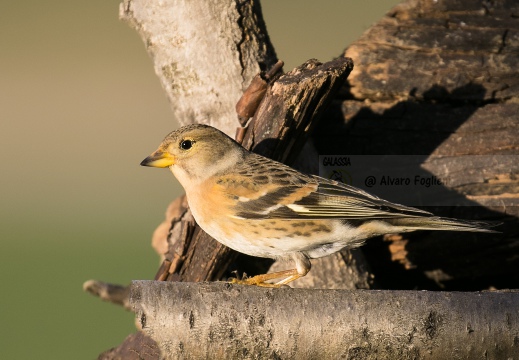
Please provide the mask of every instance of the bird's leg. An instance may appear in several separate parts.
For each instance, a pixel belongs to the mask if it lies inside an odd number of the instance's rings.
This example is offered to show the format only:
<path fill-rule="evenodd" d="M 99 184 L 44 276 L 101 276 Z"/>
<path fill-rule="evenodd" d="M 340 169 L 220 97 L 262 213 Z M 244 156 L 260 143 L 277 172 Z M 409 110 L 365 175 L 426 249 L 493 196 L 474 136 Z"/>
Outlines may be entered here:
<path fill-rule="evenodd" d="M 296 253 L 291 256 L 295 262 L 296 268 L 294 269 L 259 275 L 246 279 L 242 280 L 234 279 L 231 280 L 231 283 L 246 285 L 255 285 L 265 287 L 280 287 L 289 283 L 297 279 L 306 275 L 309 271 L 311 267 L 311 263 L 307 257 L 300 253 Z M 276 279 L 283 278 L 282 280 L 273 284 L 265 282 L 267 281 Z"/>
<path fill-rule="evenodd" d="M 296 273 L 291 275 L 280 281 L 274 285 L 279 286 L 285 285 L 297 279 L 306 275 L 310 271 L 311 267 L 311 262 L 306 256 L 301 253 L 296 253 L 292 255 L 292 257 L 296 265 L 296 269 L 294 269 Z"/>

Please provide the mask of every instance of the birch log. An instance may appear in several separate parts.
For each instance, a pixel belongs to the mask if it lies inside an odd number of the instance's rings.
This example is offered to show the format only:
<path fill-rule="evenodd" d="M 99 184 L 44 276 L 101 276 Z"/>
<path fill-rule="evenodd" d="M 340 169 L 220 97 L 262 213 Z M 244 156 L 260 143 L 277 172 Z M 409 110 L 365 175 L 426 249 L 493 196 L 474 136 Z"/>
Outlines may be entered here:
<path fill-rule="evenodd" d="M 337 359 L 514 359 L 519 353 L 519 292 L 481 292 L 477 293 L 343 290 L 273 289 L 217 283 L 193 283 L 134 281 L 131 288 L 131 303 L 135 308 L 144 332 L 157 342 L 165 359 Z"/>

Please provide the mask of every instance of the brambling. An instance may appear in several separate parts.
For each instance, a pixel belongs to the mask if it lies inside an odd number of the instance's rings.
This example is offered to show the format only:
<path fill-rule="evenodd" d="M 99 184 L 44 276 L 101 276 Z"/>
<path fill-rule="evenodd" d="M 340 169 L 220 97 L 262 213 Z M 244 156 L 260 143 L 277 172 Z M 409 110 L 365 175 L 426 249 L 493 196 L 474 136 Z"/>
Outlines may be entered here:
<path fill-rule="evenodd" d="M 192 214 L 201 228 L 219 242 L 239 252 L 253 256 L 269 258 L 289 258 L 295 262 L 295 269 L 255 276 L 244 280 L 233 280 L 237 283 L 265 286 L 281 286 L 306 275 L 312 266 L 309 259 L 323 257 L 343 249 L 359 246 L 368 238 L 389 233 L 399 233 L 417 230 L 443 230 L 489 232 L 487 223 L 466 221 L 437 217 L 425 211 L 389 202 L 351 186 L 316 176 L 303 174 L 283 164 L 246 150 L 231 138 L 215 128 L 205 125 L 187 125 L 167 135 L 156 151 L 142 161 L 140 165 L 162 168 L 168 167 L 184 188 Z M 266 282 L 279 279 L 274 285 Z"/>

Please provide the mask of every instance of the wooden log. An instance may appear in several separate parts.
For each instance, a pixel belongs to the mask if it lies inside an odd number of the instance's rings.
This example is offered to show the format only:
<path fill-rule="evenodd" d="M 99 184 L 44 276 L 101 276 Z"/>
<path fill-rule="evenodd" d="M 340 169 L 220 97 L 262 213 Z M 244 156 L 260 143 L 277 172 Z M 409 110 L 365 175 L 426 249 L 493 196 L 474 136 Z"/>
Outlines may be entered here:
<path fill-rule="evenodd" d="M 144 281 L 134 281 L 131 288 L 131 303 L 135 307 L 144 332 L 156 341 L 165 359 L 250 358 L 347 359 L 473 359 L 483 357 L 491 359 L 514 358 L 517 354 L 517 344 L 519 340 L 519 292 L 489 292 L 469 293 L 393 291 L 273 289 L 217 283 L 179 283 Z"/>

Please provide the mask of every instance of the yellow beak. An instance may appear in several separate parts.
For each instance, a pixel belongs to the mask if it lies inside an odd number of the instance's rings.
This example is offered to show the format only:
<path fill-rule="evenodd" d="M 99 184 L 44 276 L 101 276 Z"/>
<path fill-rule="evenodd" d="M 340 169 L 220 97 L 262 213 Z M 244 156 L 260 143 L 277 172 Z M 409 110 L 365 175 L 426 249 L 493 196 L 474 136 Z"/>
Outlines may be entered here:
<path fill-rule="evenodd" d="M 140 163 L 141 166 L 145 166 L 161 168 L 165 168 L 175 164 L 175 159 L 172 155 L 167 152 L 163 152 L 162 150 L 158 150 L 154 152 Z"/>

